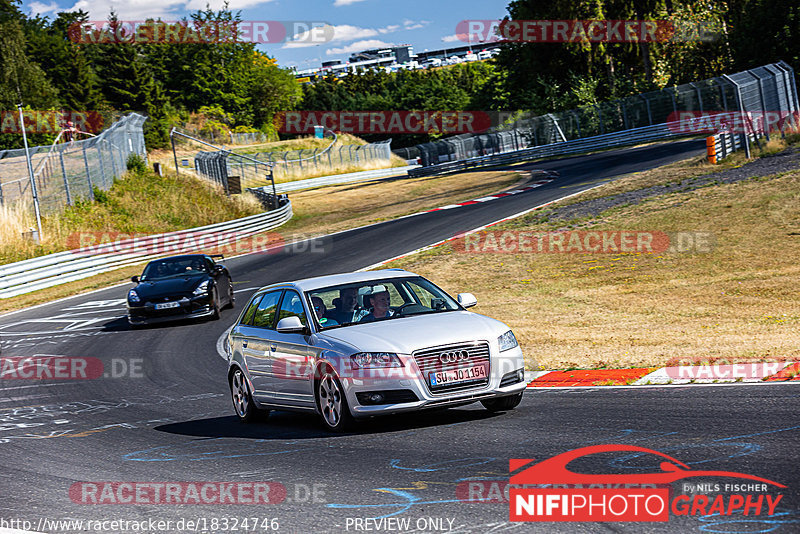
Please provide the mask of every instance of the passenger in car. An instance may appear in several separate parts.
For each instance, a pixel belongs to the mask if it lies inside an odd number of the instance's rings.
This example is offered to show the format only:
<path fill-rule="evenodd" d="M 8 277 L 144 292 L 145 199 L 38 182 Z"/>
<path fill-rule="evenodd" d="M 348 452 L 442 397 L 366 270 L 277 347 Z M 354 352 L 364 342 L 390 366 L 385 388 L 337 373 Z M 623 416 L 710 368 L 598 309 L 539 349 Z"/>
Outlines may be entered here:
<path fill-rule="evenodd" d="M 312 303 L 314 310 L 316 316 L 321 327 L 325 327 L 334 326 L 339 324 L 336 320 L 326 317 L 325 318 L 326 307 L 322 298 L 318 297 L 312 297 Z"/>
<path fill-rule="evenodd" d="M 359 313 L 356 309 L 357 302 L 357 288 L 353 287 L 345 288 L 339 290 L 339 299 L 334 299 L 335 309 L 328 312 L 327 316 L 341 324 L 358 321 L 359 317 Z"/>
<path fill-rule="evenodd" d="M 390 296 L 388 291 L 384 286 L 380 285 L 372 288 L 372 291 L 368 295 L 371 301 L 372 311 L 360 319 L 360 322 L 370 322 L 384 318 L 390 317 L 395 314 L 390 308 Z"/>

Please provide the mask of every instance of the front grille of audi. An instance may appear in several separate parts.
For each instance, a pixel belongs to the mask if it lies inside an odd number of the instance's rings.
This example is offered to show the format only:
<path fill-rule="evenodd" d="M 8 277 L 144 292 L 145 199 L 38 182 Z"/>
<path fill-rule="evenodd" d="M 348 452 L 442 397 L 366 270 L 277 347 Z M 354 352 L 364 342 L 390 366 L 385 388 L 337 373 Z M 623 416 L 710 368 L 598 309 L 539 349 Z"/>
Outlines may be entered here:
<path fill-rule="evenodd" d="M 433 394 L 449 394 L 454 392 L 465 391 L 482 388 L 488 386 L 491 368 L 489 344 L 484 341 L 474 341 L 476 342 L 463 343 L 427 348 L 414 352 L 413 356 L 429 391 Z M 481 364 L 485 366 L 487 376 L 451 383 L 431 385 L 430 374 L 457 369 L 469 369 Z M 442 361 L 442 355 L 449 355 L 458 354 L 456 358 L 444 356 L 446 361 Z M 464 358 L 464 354 L 469 356 Z M 452 359 L 457 361 L 447 361 Z"/>

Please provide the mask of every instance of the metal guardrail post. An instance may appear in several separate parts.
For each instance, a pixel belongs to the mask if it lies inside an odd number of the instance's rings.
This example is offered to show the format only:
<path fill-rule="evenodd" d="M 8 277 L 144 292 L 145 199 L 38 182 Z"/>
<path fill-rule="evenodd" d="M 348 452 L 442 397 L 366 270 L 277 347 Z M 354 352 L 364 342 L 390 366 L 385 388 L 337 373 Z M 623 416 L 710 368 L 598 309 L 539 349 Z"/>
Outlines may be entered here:
<path fill-rule="evenodd" d="M 98 142 L 95 148 L 97 149 L 98 154 L 98 158 L 101 174 L 100 172 L 101 178 L 104 184 L 107 181 L 104 162 L 103 161 L 103 155 Z"/>
<path fill-rule="evenodd" d="M 65 190 L 67 204 L 70 206 L 72 205 L 70 190 L 67 176 L 63 156 L 63 151 L 59 151 L 59 156 Z"/>
<path fill-rule="evenodd" d="M 794 72 L 790 66 L 781 60 L 776 66 L 785 71 L 785 76 L 789 81 L 789 85 L 791 89 L 791 95 L 789 95 L 789 100 L 792 105 L 792 109 L 789 111 L 796 112 L 800 111 L 800 101 L 798 98 L 798 92 Z"/>
<path fill-rule="evenodd" d="M 723 74 L 722 77 L 734 86 L 737 103 L 742 120 L 742 124 L 744 125 L 748 122 L 745 114 L 741 92 L 741 89 L 738 83 L 729 76 Z M 747 160 L 751 158 L 751 153 L 748 140 L 745 133 L 742 133 L 742 141 L 744 144 Z"/>
<path fill-rule="evenodd" d="M 702 95 L 700 90 L 694 82 L 689 83 L 689 85 L 693 88 L 694 88 L 697 95 L 700 111 L 702 114 L 704 111 L 704 106 L 702 98 Z"/>
<path fill-rule="evenodd" d="M 640 94 L 642 95 L 639 95 L 645 102 L 649 125 L 653 125 L 653 121 L 650 103 L 645 94 Z"/>
<path fill-rule="evenodd" d="M 90 169 L 88 162 L 88 159 L 86 149 L 86 145 L 83 145 L 82 148 L 84 164 L 86 172 L 88 186 L 89 192 L 89 198 L 93 201 L 95 200 L 94 195 L 94 190 L 93 192 L 94 187 L 92 181 Z"/>
<path fill-rule="evenodd" d="M 767 112 L 762 83 L 761 78 L 749 70 L 746 72 L 756 79 L 757 84 L 758 88 L 759 97 L 763 114 L 761 118 L 761 122 L 764 132 L 764 134 L 768 142 L 770 141 L 769 130 L 767 123 Z"/>
<path fill-rule="evenodd" d="M 596 109 L 599 121 L 600 135 L 603 135 L 605 132 L 602 112 L 598 104 L 594 104 L 595 109 Z"/>
<path fill-rule="evenodd" d="M 719 83 L 718 78 L 716 78 L 713 80 L 716 84 L 720 91 L 722 104 L 723 104 L 723 109 L 726 113 L 728 110 L 727 98 L 726 96 L 723 84 Z"/>

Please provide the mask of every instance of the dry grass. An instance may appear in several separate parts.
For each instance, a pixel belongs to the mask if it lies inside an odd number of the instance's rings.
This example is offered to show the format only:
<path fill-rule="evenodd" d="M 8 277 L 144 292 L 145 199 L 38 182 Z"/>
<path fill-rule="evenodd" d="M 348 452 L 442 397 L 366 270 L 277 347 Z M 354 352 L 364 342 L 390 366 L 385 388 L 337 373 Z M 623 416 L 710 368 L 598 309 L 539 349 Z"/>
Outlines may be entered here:
<path fill-rule="evenodd" d="M 636 229 L 668 232 L 700 230 L 714 232 L 717 247 L 710 253 L 623 254 L 462 254 L 449 245 L 392 263 L 432 278 L 450 292 L 473 291 L 479 299 L 477 311 L 506 322 L 515 330 L 531 369 L 655 366 L 695 359 L 737 361 L 800 359 L 800 263 L 800 172 L 768 180 L 759 179 L 660 197 L 640 204 L 604 213 L 601 223 L 588 223 L 593 229 L 620 230 Z M 518 220 L 504 227 L 541 232 L 546 226 L 522 226 Z M 646 182 L 659 179 L 656 170 L 641 178 Z M 615 183 L 599 189 L 598 194 L 625 185 Z M 671 180 L 679 177 L 672 168 L 666 170 Z M 685 168 L 688 175 L 697 170 L 690 165 Z"/>
<path fill-rule="evenodd" d="M 249 194 L 226 198 L 218 188 L 206 181 L 182 175 L 178 177 L 170 173 L 162 178 L 150 172 L 140 175 L 129 173 L 94 202 L 81 202 L 59 213 L 43 215 L 43 240 L 38 245 L 22 237 L 21 232 L 36 224 L 30 204 L 15 204 L 0 211 L 0 265 L 74 248 L 76 232 L 112 232 L 154 234 L 206 225 L 260 213 L 264 210 L 258 200 Z"/>
<path fill-rule="evenodd" d="M 581 202 L 592 199 L 601 198 L 652 186 L 676 183 L 682 180 L 741 166 L 749 161 L 745 158 L 745 153 L 743 149 L 714 165 L 708 162 L 706 156 L 700 156 L 665 165 L 657 168 L 622 176 L 603 186 L 558 204 L 562 206 Z M 771 141 L 763 144 L 761 148 L 752 147 L 752 157 L 759 157 L 776 153 L 785 149 L 788 145 L 787 141 L 774 136 Z"/>
<path fill-rule="evenodd" d="M 498 171 L 459 174 L 447 176 L 372 182 L 328 187 L 290 194 L 295 217 L 280 230 L 285 236 L 293 234 L 309 235 L 324 234 L 398 217 L 408 214 L 486 195 L 508 187 L 520 179 L 517 172 Z"/>
<path fill-rule="evenodd" d="M 291 194 L 295 218 L 277 231 L 284 242 L 355 227 L 385 219 L 485 195 L 506 188 L 520 179 L 516 172 L 491 172 L 487 173 L 473 173 L 435 178 L 430 177 L 387 182 L 383 181 L 323 188 Z M 142 265 L 125 268 L 82 280 L 9 299 L 0 299 L 0 313 L 14 310 L 103 287 L 120 282 L 141 272 Z M 239 245 L 232 245 L 235 251 Z"/>

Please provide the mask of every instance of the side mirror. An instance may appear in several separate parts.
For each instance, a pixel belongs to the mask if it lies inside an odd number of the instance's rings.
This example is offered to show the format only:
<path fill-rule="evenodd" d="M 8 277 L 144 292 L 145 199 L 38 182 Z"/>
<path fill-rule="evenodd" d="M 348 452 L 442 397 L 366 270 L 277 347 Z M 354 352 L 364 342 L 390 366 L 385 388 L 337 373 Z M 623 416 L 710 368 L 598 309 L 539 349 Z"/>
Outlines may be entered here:
<path fill-rule="evenodd" d="M 277 332 L 282 333 L 300 333 L 305 331 L 305 328 L 300 321 L 299 317 L 295 316 L 285 317 L 279 321 L 276 327 Z"/>
<path fill-rule="evenodd" d="M 459 293 L 457 296 L 457 300 L 460 305 L 464 308 L 468 308 L 476 305 L 477 301 L 476 297 L 470 293 Z"/>
<path fill-rule="evenodd" d="M 135 283 L 139 283 L 139 276 L 132 276 L 131 279 L 132 282 Z"/>
<path fill-rule="evenodd" d="M 214 266 L 214 270 L 217 272 L 223 272 L 224 270 L 224 266 L 219 264 L 217 264 Z"/>

